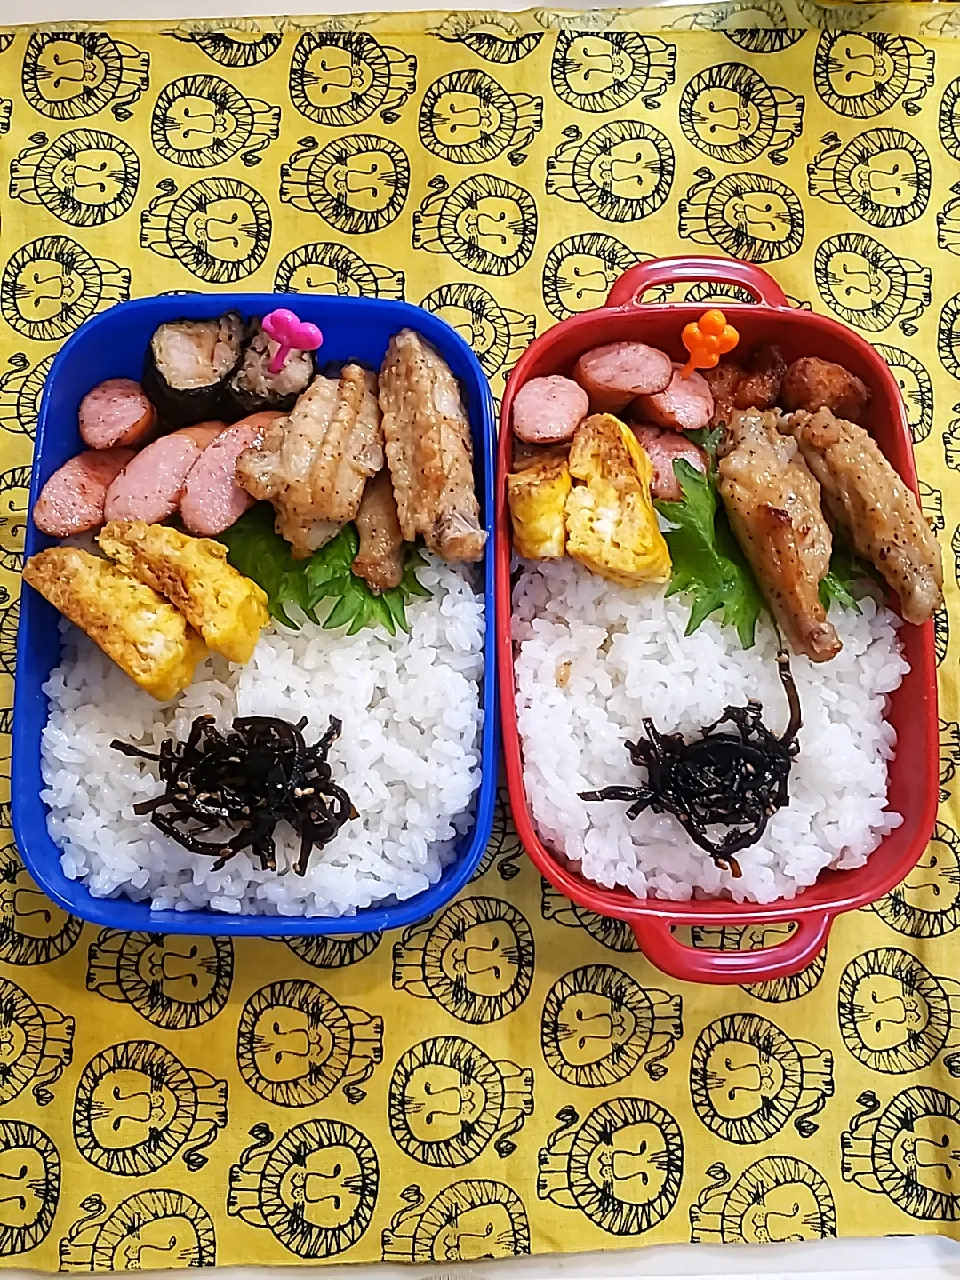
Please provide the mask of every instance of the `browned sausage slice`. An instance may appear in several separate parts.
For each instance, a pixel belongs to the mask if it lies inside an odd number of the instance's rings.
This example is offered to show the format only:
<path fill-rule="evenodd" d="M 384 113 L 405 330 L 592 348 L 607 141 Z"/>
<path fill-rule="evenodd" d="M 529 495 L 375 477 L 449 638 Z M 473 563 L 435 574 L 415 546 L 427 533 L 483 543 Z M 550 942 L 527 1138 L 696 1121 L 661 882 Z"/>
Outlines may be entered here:
<path fill-rule="evenodd" d="M 33 521 L 41 531 L 54 537 L 67 537 L 91 530 L 103 524 L 106 495 L 110 485 L 134 456 L 135 451 L 127 447 L 93 451 L 86 451 L 71 459 L 54 473 L 45 484 L 33 509 Z"/>
<path fill-rule="evenodd" d="M 513 401 L 512 422 L 514 432 L 519 439 L 531 444 L 554 444 L 571 440 L 578 425 L 588 415 L 590 407 L 587 394 L 577 382 L 560 375 L 551 375 L 533 379 L 521 387 Z"/>
<path fill-rule="evenodd" d="M 714 403 L 710 388 L 705 379 L 694 370 L 687 378 L 682 375 L 683 364 L 674 364 L 672 377 L 666 389 L 657 394 L 639 396 L 635 407 L 637 416 L 648 422 L 677 431 L 695 430 L 705 427 L 710 423 L 714 410 Z"/>
<path fill-rule="evenodd" d="M 707 470 L 707 460 L 705 452 L 691 440 L 676 432 L 649 426 L 637 426 L 632 429 L 640 444 L 649 457 L 653 467 L 653 477 L 651 486 L 652 496 L 656 499 L 667 501 L 680 501 L 684 495 L 681 486 L 675 474 L 673 464 L 676 459 L 684 459 L 704 474 Z"/>
<path fill-rule="evenodd" d="M 107 492 L 104 514 L 105 521 L 139 519 L 149 524 L 161 522 L 176 511 L 190 470 L 202 452 L 225 427 L 223 423 L 209 423 L 183 429 L 157 440 L 142 450 L 116 478 Z"/>
<path fill-rule="evenodd" d="M 227 428 L 201 453 L 188 474 L 180 502 L 180 514 L 188 531 L 199 536 L 214 537 L 233 525 L 256 500 L 236 481 L 236 466 L 239 456 L 247 449 L 259 447 L 265 426 L 284 414 L 277 411 L 261 411 Z"/>
<path fill-rule="evenodd" d="M 218 420 L 210 420 L 188 427 L 179 429 L 174 435 L 191 439 L 196 443 L 201 450 L 206 449 L 226 428 L 227 424 Z"/>
<path fill-rule="evenodd" d="M 79 431 L 84 442 L 93 449 L 105 449 L 117 446 L 131 446 L 144 443 L 156 427 L 157 414 L 138 382 L 124 377 L 104 381 L 92 389 L 82 400 L 79 409 Z"/>
<path fill-rule="evenodd" d="M 623 341 L 603 345 L 592 349 L 580 357 L 574 369 L 574 378 L 587 393 L 594 412 L 618 412 L 638 395 L 655 393 L 664 390 L 670 382 L 673 367 L 668 356 L 660 350 L 638 342 Z"/>

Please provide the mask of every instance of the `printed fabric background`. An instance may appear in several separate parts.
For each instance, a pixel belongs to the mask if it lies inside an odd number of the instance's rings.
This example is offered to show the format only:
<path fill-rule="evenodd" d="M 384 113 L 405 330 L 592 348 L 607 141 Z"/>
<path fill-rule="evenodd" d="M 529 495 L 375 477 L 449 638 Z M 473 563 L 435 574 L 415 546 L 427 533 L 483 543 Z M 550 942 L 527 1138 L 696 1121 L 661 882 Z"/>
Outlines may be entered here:
<path fill-rule="evenodd" d="M 0 633 L 2 769 L 6 776 L 20 559 L 33 426 L 44 378 L 63 339 L 89 316 L 131 295 L 233 287 L 404 297 L 444 316 L 471 340 L 496 391 L 528 341 L 552 322 L 601 303 L 614 279 L 639 258 L 686 251 L 737 255 L 771 269 L 796 305 L 832 313 L 876 343 L 903 387 L 922 475 L 923 500 L 948 562 L 948 610 L 940 616 L 943 811 L 928 851 L 906 883 L 870 910 L 838 920 L 826 954 L 796 979 L 742 988 L 685 987 L 651 969 L 622 925 L 583 913 L 541 883 L 519 847 L 504 807 L 479 876 L 450 908 L 400 935 L 284 943 L 124 934 L 82 925 L 44 900 L 24 872 L 7 829 L 0 857 L 0 1252 L 5 1261 L 66 1272 L 329 1259 L 431 1261 L 682 1241 L 785 1241 L 831 1236 L 956 1232 L 960 1208 L 960 811 L 957 807 L 960 481 L 960 5 L 816 7 L 808 0 L 736 0 L 715 6 L 630 13 L 437 14 L 92 28 L 77 24 L 0 34 Z M 755 949 L 779 940 L 783 930 L 735 929 L 693 943 Z M 8 777 L 0 817 L 9 828 Z M 695 284 L 683 296 L 714 300 Z"/>

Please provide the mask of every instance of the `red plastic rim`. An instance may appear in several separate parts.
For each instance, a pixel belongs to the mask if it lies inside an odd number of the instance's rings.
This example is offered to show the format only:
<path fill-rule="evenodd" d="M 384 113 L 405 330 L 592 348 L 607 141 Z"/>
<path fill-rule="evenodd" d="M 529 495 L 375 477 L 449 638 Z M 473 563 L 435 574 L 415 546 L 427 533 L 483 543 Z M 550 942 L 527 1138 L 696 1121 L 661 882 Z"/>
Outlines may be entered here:
<path fill-rule="evenodd" d="M 632 267 L 614 285 L 605 307 L 573 316 L 545 332 L 526 351 L 509 378 L 502 403 L 497 481 L 495 559 L 501 728 L 510 801 L 520 840 L 542 875 L 575 903 L 599 914 L 628 921 L 646 958 L 676 979 L 714 983 L 755 983 L 787 976 L 805 968 L 823 948 L 836 915 L 871 903 L 898 884 L 919 860 L 933 831 L 938 803 L 939 753 L 934 625 L 904 626 L 900 635 L 911 670 L 890 701 L 889 717 L 898 733 L 898 751 L 890 769 L 888 803 L 904 815 L 904 824 L 885 838 L 862 869 L 822 873 L 816 884 L 793 900 L 766 905 L 738 904 L 723 900 L 672 901 L 637 898 L 624 889 L 607 890 L 587 880 L 540 840 L 528 805 L 523 778 L 522 749 L 517 728 L 512 634 L 511 537 L 505 482 L 512 458 L 510 419 L 514 395 L 531 377 L 568 372 L 581 353 L 600 343 L 633 338 L 664 348 L 675 360 L 685 357 L 680 341 L 682 326 L 701 315 L 706 303 L 642 304 L 642 294 L 655 287 L 694 282 L 743 288 L 758 300 L 754 305 L 723 299 L 721 306 L 747 348 L 760 340 L 778 343 L 789 361 L 803 354 L 818 355 L 844 364 L 871 387 L 871 428 L 881 448 L 914 492 L 918 491 L 912 442 L 899 389 L 886 363 L 860 336 L 832 319 L 792 308 L 773 277 L 750 264 L 721 258 L 689 257 L 655 260 Z M 785 922 L 797 925 L 784 941 L 760 951 L 734 951 L 689 946 L 676 935 L 678 926 L 697 926 L 714 931 L 727 926 L 768 926 Z"/>

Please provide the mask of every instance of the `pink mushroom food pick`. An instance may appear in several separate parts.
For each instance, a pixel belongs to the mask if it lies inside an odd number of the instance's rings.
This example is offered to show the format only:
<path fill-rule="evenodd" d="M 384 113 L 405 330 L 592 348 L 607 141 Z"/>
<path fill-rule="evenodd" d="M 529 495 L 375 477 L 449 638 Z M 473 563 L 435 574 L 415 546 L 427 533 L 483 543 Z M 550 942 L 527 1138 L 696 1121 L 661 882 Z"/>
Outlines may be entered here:
<path fill-rule="evenodd" d="M 290 350 L 316 351 L 323 343 L 323 336 L 321 331 L 316 325 L 302 320 L 291 310 L 284 308 L 277 308 L 262 318 L 262 327 L 269 337 L 278 343 L 278 350 L 272 359 L 269 368 L 271 374 L 279 374 Z"/>

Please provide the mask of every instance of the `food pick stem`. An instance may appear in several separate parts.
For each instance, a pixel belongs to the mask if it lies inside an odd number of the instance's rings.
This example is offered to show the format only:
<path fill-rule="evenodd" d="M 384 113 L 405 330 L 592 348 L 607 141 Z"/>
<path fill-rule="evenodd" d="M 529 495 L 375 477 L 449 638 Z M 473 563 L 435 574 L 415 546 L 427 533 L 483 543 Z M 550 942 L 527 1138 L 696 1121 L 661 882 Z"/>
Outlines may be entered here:
<path fill-rule="evenodd" d="M 290 350 L 314 351 L 323 344 L 323 335 L 318 327 L 308 322 L 303 321 L 293 312 L 285 308 L 278 308 L 263 317 L 262 322 L 263 331 L 278 344 L 278 349 L 271 360 L 269 367 L 270 374 L 275 375 L 281 371 Z"/>

